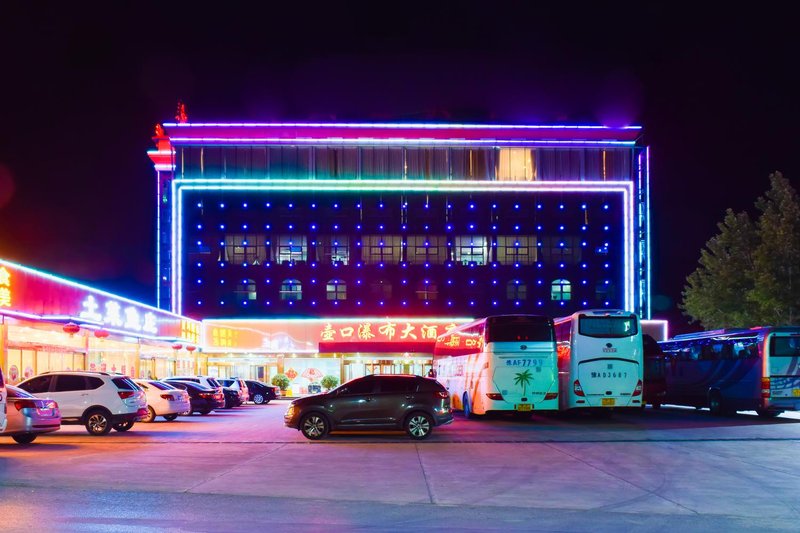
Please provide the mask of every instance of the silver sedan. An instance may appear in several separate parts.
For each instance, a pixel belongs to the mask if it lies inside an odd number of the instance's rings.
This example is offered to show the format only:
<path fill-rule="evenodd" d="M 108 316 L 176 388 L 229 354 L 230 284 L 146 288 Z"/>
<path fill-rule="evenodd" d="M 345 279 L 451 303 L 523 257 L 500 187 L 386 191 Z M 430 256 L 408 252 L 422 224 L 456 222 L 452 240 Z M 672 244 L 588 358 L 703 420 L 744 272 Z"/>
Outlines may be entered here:
<path fill-rule="evenodd" d="M 17 442 L 21 444 L 28 444 L 34 441 L 38 434 L 51 432 L 59 430 L 61 426 L 61 416 L 57 403 L 52 400 L 38 398 L 23 390 L 7 384 L 7 429 L 0 436 L 10 436 Z"/>

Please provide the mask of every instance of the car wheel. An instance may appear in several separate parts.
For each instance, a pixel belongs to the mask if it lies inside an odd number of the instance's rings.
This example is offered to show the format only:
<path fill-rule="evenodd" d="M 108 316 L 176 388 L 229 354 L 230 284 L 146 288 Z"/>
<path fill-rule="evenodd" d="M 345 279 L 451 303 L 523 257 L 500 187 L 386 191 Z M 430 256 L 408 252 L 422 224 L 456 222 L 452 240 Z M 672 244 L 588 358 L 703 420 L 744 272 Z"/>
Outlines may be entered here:
<path fill-rule="evenodd" d="M 431 434 L 433 425 L 431 417 L 425 413 L 421 412 L 415 412 L 408 417 L 405 424 L 405 430 L 410 437 L 415 440 L 419 440 L 426 439 Z"/>
<path fill-rule="evenodd" d="M 147 406 L 147 410 L 148 412 L 147 416 L 143 418 L 139 421 L 149 423 L 154 421 L 156 417 L 156 416 L 155 412 L 151 406 Z"/>
<path fill-rule="evenodd" d="M 756 411 L 759 417 L 764 418 L 774 418 L 781 414 L 783 412 L 781 411 L 773 411 L 762 409 L 757 409 Z"/>
<path fill-rule="evenodd" d="M 176 419 L 178 416 L 179 415 L 174 413 L 172 414 L 164 415 L 163 418 L 168 421 L 172 421 Z"/>
<path fill-rule="evenodd" d="M 255 404 L 260 405 L 265 403 L 265 399 L 262 393 L 256 393 L 253 397 L 253 401 Z"/>
<path fill-rule="evenodd" d="M 129 430 L 133 427 L 134 423 L 133 421 L 128 421 L 126 422 L 122 422 L 116 423 L 112 425 L 113 429 L 119 432 L 125 432 Z"/>
<path fill-rule="evenodd" d="M 327 420 L 323 415 L 316 413 L 311 413 L 304 416 L 301 422 L 300 426 L 302 434 L 307 438 L 311 440 L 319 440 L 326 436 L 329 430 L 329 426 Z"/>
<path fill-rule="evenodd" d="M 29 434 L 15 435 L 12 437 L 17 443 L 22 444 L 30 444 L 35 440 L 37 436 L 36 434 L 28 433 Z"/>
<path fill-rule="evenodd" d="M 90 412 L 86 415 L 85 427 L 90 434 L 96 436 L 105 435 L 111 431 L 112 427 L 109 413 L 107 411 L 98 409 Z"/>

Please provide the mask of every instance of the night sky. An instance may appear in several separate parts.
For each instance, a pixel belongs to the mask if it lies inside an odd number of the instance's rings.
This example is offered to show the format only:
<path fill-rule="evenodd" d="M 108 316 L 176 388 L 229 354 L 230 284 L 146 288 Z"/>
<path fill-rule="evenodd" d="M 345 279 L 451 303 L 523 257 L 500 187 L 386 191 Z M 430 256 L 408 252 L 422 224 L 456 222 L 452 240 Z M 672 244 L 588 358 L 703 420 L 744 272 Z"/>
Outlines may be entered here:
<path fill-rule="evenodd" d="M 146 154 L 155 123 L 173 121 L 178 98 L 186 102 L 190 121 L 458 121 L 502 123 L 642 125 L 652 156 L 654 316 L 670 318 L 680 330 L 686 323 L 676 308 L 686 275 L 695 269 L 701 246 L 714 234 L 726 208 L 751 209 L 757 196 L 768 188 L 768 173 L 779 169 L 800 189 L 798 47 L 793 15 L 755 5 L 752 11 L 725 12 L 690 4 L 571 4 L 561 8 L 517 2 L 452 3 L 445 6 L 405 3 L 377 10 L 344 3 L 262 10 L 229 1 L 200 12 L 194 3 L 132 3 L 126 11 L 109 3 L 29 7 L 21 1 L 0 9 L 0 257 L 49 271 L 149 303 L 154 303 L 154 170 Z"/>

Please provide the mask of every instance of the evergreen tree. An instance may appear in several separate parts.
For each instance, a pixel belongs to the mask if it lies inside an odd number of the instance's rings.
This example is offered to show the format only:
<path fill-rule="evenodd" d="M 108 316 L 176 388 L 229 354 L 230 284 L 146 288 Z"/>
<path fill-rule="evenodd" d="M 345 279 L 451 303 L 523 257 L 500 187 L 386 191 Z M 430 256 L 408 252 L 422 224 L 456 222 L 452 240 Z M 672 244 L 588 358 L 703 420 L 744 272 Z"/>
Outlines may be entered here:
<path fill-rule="evenodd" d="M 753 288 L 754 253 L 758 242 L 757 230 L 746 212 L 736 214 L 728 208 L 723 222 L 718 224 L 720 233 L 709 240 L 701 253 L 698 269 L 688 276 L 686 286 L 683 292 L 682 310 L 694 320 L 701 322 L 704 328 L 709 329 L 728 327 L 740 327 L 753 323 L 756 318 L 753 314 L 753 306 L 749 305 L 746 297 Z"/>
<path fill-rule="evenodd" d="M 757 226 L 760 243 L 754 255 L 754 286 L 748 298 L 759 307 L 761 320 L 764 325 L 791 325 L 800 324 L 800 203 L 797 192 L 780 172 L 770 175 L 771 189 L 755 203 L 761 214 Z"/>
<path fill-rule="evenodd" d="M 770 175 L 770 189 L 755 202 L 760 215 L 755 225 L 746 212 L 736 214 L 727 209 L 724 221 L 718 225 L 720 233 L 708 241 L 701 253 L 698 268 L 687 277 L 681 308 L 692 320 L 698 321 L 707 329 L 730 327 L 750 327 L 758 325 L 787 325 L 800 323 L 800 200 L 796 191 L 780 172 Z"/>

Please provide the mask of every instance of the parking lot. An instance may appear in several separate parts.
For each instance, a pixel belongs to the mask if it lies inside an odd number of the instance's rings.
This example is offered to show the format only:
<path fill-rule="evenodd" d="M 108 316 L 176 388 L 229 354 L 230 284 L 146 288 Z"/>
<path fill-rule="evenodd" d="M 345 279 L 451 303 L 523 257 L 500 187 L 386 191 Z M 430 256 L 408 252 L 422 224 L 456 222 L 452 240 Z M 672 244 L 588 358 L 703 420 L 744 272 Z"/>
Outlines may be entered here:
<path fill-rule="evenodd" d="M 413 442 L 402 433 L 335 433 L 322 442 L 308 442 L 299 432 L 282 427 L 287 401 L 275 401 L 265 406 L 248 405 L 203 416 L 180 417 L 174 422 L 138 423 L 128 432 L 92 438 L 81 426 L 64 426 L 60 432 L 41 436 L 32 446 L 19 446 L 10 439 L 0 439 L 0 513 L 15 530 L 41 525 L 44 519 L 71 530 L 119 530 L 130 524 L 146 529 L 207 530 L 209 513 L 231 520 L 230 525 L 269 522 L 295 531 L 353 527 L 392 530 L 398 528 L 569 530 L 594 525 L 595 531 L 623 527 L 635 530 L 723 527 L 735 529 L 795 530 L 800 513 L 800 415 L 784 415 L 768 421 L 751 414 L 714 418 L 705 411 L 670 407 L 638 413 L 619 413 L 610 418 L 539 414 L 525 422 L 499 417 L 469 421 L 457 414 L 454 424 L 437 428 L 427 441 Z M 144 510 L 155 505 L 160 509 L 155 515 Z"/>

